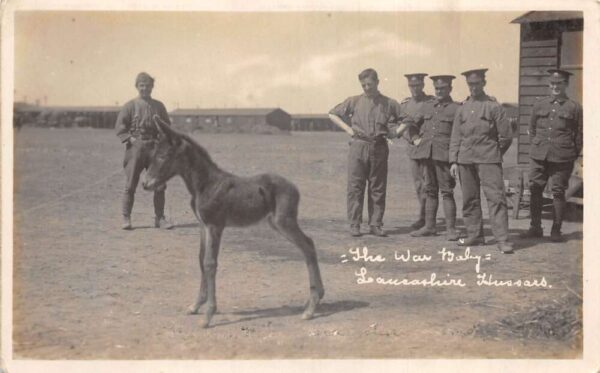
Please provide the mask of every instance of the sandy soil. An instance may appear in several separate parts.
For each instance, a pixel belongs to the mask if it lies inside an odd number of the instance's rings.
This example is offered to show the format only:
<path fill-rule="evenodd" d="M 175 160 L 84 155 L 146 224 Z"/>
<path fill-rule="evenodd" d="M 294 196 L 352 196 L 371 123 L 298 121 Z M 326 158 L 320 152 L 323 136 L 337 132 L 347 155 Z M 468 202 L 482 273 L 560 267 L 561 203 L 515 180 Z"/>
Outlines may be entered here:
<path fill-rule="evenodd" d="M 494 357 L 499 358 L 573 358 L 581 355 L 580 343 L 526 339 L 481 339 L 468 334 L 475 324 L 495 322 L 512 313 L 557 300 L 572 290 L 581 294 L 582 223 L 567 222 L 563 230 L 569 242 L 559 244 L 516 240 L 517 252 L 512 255 L 501 255 L 492 245 L 472 250 L 474 254 L 490 257 L 481 263 L 481 270 L 499 279 L 546 279 L 551 288 L 496 287 L 477 286 L 474 261 L 448 263 L 440 261 L 438 251 L 445 247 L 456 255 L 465 253 L 442 236 L 418 239 L 408 236 L 417 206 L 402 143 L 391 147 L 386 229 L 391 232 L 388 238 L 365 236 L 355 239 L 348 235 L 345 217 L 345 190 L 347 139 L 342 133 L 308 133 L 286 136 L 213 134 L 196 136 L 222 168 L 241 175 L 275 171 L 296 183 L 301 191 L 300 225 L 316 242 L 326 293 L 315 320 L 303 321 L 299 318 L 308 293 L 307 270 L 300 252 L 264 224 L 245 229 L 226 229 L 223 240 L 217 282 L 219 311 L 210 329 L 200 329 L 201 315 L 189 316 L 184 312 L 196 295 L 199 279 L 197 260 L 199 243 L 198 226 L 189 208 L 189 197 L 180 179 L 173 179 L 167 190 L 167 213 L 178 225 L 172 232 L 153 229 L 152 195 L 139 188 L 133 215 L 134 231 L 120 231 L 120 201 L 124 178 L 121 168 L 123 149 L 112 131 L 84 129 L 54 130 L 25 128 L 16 134 L 15 153 L 14 358 L 57 359 L 197 359 Z M 373 277 L 427 279 L 435 272 L 439 278 L 462 278 L 466 287 L 434 287 L 357 284 L 355 272 L 364 266 Z M 387 259 L 382 263 L 349 262 L 349 249 L 364 246 Z M 431 261 L 406 263 L 394 260 L 394 253 L 407 251 L 433 256 Z M 528 226 L 527 219 L 509 221 L 513 238 Z M 460 188 L 456 188 L 457 202 L 461 204 Z"/>

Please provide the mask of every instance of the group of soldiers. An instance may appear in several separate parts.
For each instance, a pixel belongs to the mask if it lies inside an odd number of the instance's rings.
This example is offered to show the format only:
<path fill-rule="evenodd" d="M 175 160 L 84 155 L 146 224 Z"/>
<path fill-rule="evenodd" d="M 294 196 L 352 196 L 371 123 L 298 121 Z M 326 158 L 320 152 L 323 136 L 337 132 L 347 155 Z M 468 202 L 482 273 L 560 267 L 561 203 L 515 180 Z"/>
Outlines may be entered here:
<path fill-rule="evenodd" d="M 348 157 L 347 208 L 351 236 L 360 237 L 365 189 L 367 193 L 369 233 L 379 236 L 386 236 L 383 226 L 387 185 L 389 141 L 402 137 L 408 142 L 407 155 L 420 209 L 417 221 L 412 224 L 411 237 L 436 236 L 436 218 L 441 191 L 447 238 L 461 246 L 485 245 L 480 195 L 482 188 L 487 200 L 491 227 L 500 252 L 507 253 L 514 251 L 508 233 L 508 217 L 501 159 L 512 143 L 511 129 L 503 107 L 484 91 L 486 68 L 462 72 L 471 94 L 462 103 L 456 102 L 451 98 L 453 75 L 431 76 L 436 96 L 426 95 L 424 91 L 426 73 L 406 74 L 411 96 L 400 103 L 380 93 L 378 74 L 374 69 L 366 69 L 358 75 L 364 94 L 348 98 L 330 111 L 331 120 L 352 136 Z M 529 135 L 531 144 L 529 181 L 531 196 L 530 206 L 531 226 L 522 236 L 537 238 L 544 236 L 541 221 L 543 191 L 551 178 L 554 213 L 550 237 L 552 241 L 562 241 L 561 227 L 566 207 L 565 193 L 576 159 L 581 163 L 583 143 L 583 122 L 581 105 L 566 96 L 570 73 L 564 70 L 550 69 L 549 96 L 538 101 L 532 108 Z M 139 95 L 125 104 L 116 121 L 117 135 L 125 146 L 124 166 L 126 181 L 122 202 L 123 229 L 132 229 L 131 216 L 136 188 L 142 171 L 148 166 L 158 132 L 152 119 L 155 114 L 171 124 L 165 105 L 151 97 L 155 79 L 143 71 L 136 76 L 135 85 Z M 174 226 L 164 216 L 165 188 L 154 192 L 155 227 L 169 229 Z M 461 238 L 456 228 L 456 205 L 453 193 L 459 179 L 463 198 L 462 214 L 466 228 L 466 237 Z"/>
<path fill-rule="evenodd" d="M 461 103 L 453 101 L 451 96 L 453 75 L 431 76 L 436 96 L 424 94 L 425 74 L 406 74 L 411 96 L 400 103 L 381 94 L 378 89 L 379 80 L 376 70 L 366 69 L 358 75 L 364 93 L 347 99 L 332 109 L 329 116 L 333 122 L 352 136 L 348 159 L 347 208 L 351 236 L 360 237 L 365 189 L 367 193 L 369 233 L 378 236 L 386 236 L 383 226 L 387 183 L 388 142 L 392 139 L 402 137 L 408 142 L 407 155 L 420 207 L 418 220 L 412 224 L 411 236 L 418 237 L 436 235 L 436 217 L 441 193 L 446 225 L 446 237 L 460 246 L 475 246 L 485 244 L 480 195 L 482 188 L 488 202 L 490 224 L 499 250 L 504 253 L 514 252 L 508 233 L 508 216 L 501 160 L 513 141 L 511 128 L 502 105 L 484 91 L 486 69 L 476 69 L 463 72 L 471 95 Z M 557 242 L 562 240 L 561 227 L 566 205 L 565 193 L 575 160 L 582 156 L 583 135 L 581 106 L 566 95 L 570 72 L 551 68 L 549 82 L 549 97 L 540 100 L 533 107 L 529 129 L 531 144 L 530 180 L 531 202 L 531 225 L 522 237 L 543 237 L 543 230 L 541 225 L 542 195 L 549 177 L 552 183 L 554 213 L 550 239 Z M 457 178 L 460 182 L 463 198 L 462 210 L 467 235 L 461 239 L 456 228 L 456 205 L 453 194 Z"/>

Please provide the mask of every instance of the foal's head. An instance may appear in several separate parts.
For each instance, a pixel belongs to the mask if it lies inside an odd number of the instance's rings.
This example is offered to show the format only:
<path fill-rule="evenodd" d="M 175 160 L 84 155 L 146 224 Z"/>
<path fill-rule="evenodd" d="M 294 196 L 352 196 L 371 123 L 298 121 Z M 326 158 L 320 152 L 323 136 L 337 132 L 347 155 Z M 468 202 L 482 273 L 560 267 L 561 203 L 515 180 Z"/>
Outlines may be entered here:
<path fill-rule="evenodd" d="M 180 165 L 179 159 L 182 153 L 182 139 L 181 135 L 171 129 L 169 125 L 163 121 L 156 114 L 153 118 L 159 131 L 159 136 L 152 154 L 143 185 L 144 189 L 149 190 L 154 190 L 159 188 L 164 185 L 167 181 L 178 173 Z"/>

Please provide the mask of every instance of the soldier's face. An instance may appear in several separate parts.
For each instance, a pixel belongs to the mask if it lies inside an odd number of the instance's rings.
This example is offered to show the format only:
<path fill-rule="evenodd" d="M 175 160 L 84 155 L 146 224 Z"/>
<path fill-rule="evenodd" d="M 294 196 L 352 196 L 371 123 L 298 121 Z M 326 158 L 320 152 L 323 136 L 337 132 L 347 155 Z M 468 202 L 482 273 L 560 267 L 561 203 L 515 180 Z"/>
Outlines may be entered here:
<path fill-rule="evenodd" d="M 146 81 L 141 81 L 136 84 L 136 87 L 139 93 L 140 97 L 145 98 L 149 98 L 151 95 L 153 88 L 153 83 Z"/>
<path fill-rule="evenodd" d="M 411 96 L 416 97 L 421 96 L 423 93 L 424 88 L 424 84 L 417 84 L 413 85 L 409 85 L 409 89 L 411 93 Z"/>
<path fill-rule="evenodd" d="M 450 86 L 443 86 L 441 87 L 435 87 L 435 94 L 438 99 L 443 99 L 448 98 L 452 89 L 452 87 Z"/>
<path fill-rule="evenodd" d="M 365 94 L 369 96 L 377 92 L 378 86 L 378 80 L 374 79 L 371 77 L 367 77 L 367 78 L 360 80 L 361 85 L 363 90 Z"/>
<path fill-rule="evenodd" d="M 551 94 L 555 96 L 559 96 L 565 94 L 568 83 L 564 81 L 559 81 L 561 82 L 550 82 L 549 87 L 550 85 Z"/>
<path fill-rule="evenodd" d="M 485 81 L 480 81 L 478 82 L 468 83 L 469 91 L 470 91 L 470 95 L 475 97 L 479 96 L 483 94 L 483 90 L 485 86 Z"/>

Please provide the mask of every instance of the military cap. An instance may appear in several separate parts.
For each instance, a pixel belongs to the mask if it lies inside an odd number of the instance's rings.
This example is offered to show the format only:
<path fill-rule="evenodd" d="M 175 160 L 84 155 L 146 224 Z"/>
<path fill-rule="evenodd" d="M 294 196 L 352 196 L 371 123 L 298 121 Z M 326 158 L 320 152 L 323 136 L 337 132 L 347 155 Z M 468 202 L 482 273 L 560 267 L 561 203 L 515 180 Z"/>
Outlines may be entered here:
<path fill-rule="evenodd" d="M 550 77 L 549 81 L 552 82 L 563 82 L 561 81 L 569 82 L 569 77 L 573 74 L 569 72 L 564 70 L 556 69 L 550 69 L 546 71 L 551 74 Z"/>
<path fill-rule="evenodd" d="M 429 74 L 423 73 L 415 73 L 413 74 L 405 74 L 404 76 L 407 78 L 409 86 L 414 85 L 419 85 L 424 83 L 424 78 Z"/>
<path fill-rule="evenodd" d="M 136 85 L 141 82 L 148 82 L 152 84 L 154 84 L 154 78 L 149 75 L 149 74 L 145 72 L 141 72 L 137 75 L 135 83 Z"/>
<path fill-rule="evenodd" d="M 456 77 L 452 75 L 438 75 L 436 76 L 431 76 L 430 78 L 433 82 L 434 87 L 438 88 L 439 87 L 451 86 L 452 84 L 452 80 Z"/>
<path fill-rule="evenodd" d="M 485 73 L 489 70 L 486 68 L 482 69 L 475 69 L 466 71 L 461 73 L 462 76 L 463 74 L 466 78 L 467 83 L 476 83 L 485 80 Z"/>

